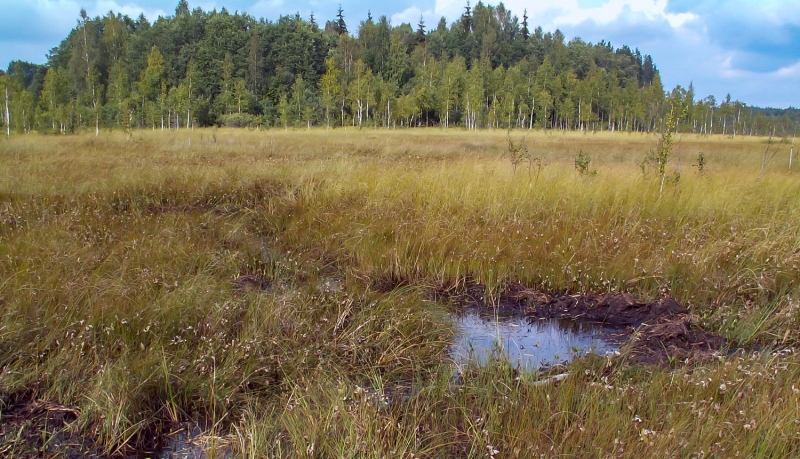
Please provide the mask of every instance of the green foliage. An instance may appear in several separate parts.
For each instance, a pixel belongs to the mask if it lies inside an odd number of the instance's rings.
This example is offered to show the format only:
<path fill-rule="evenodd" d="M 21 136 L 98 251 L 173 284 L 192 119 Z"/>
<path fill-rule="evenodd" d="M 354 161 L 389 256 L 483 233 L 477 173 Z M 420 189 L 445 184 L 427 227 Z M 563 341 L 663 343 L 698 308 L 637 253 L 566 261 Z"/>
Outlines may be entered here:
<path fill-rule="evenodd" d="M 575 158 L 574 163 L 575 169 L 582 175 L 590 175 L 597 174 L 597 170 L 591 170 L 590 166 L 592 159 L 592 157 L 580 150 L 578 154 Z"/>
<path fill-rule="evenodd" d="M 154 45 L 151 50 L 147 58 L 147 67 L 141 77 L 138 87 L 140 96 L 144 102 L 156 102 L 158 98 L 162 95 L 165 88 L 165 61 L 157 46 Z"/>
<path fill-rule="evenodd" d="M 509 133 L 507 136 L 507 154 L 515 175 L 518 167 L 524 163 L 527 163 L 529 171 L 533 163 L 532 164 L 532 159 L 524 138 L 519 141 L 519 143 L 515 143 Z"/>
<path fill-rule="evenodd" d="M 726 135 L 788 133 L 794 112 L 756 111 L 729 97 L 719 103 L 712 97 L 698 99 L 691 85 L 665 93 L 652 57 L 625 46 L 616 49 L 606 42 L 591 44 L 576 38 L 568 42 L 559 30 L 552 33 L 520 23 L 501 3 L 495 6 L 479 2 L 452 25 L 443 21 L 427 32 L 422 22 L 415 32 L 410 24 L 392 25 L 386 17 L 361 21 L 357 36 L 349 34 L 342 7 L 323 29 L 297 15 L 280 17 L 276 22 L 259 20 L 245 13 L 192 9 L 182 0 L 172 16 L 160 17 L 152 23 L 142 16 L 135 19 L 112 12 L 92 19 L 83 11 L 74 30 L 49 54 L 47 67 L 14 60 L 8 71 L 19 89 L 13 96 L 16 112 L 11 119 L 17 131 L 71 132 L 103 126 L 126 129 L 161 126 L 166 129 L 218 123 L 224 115 L 247 113 L 263 117 L 268 124 L 281 124 L 276 109 L 285 93 L 292 109 L 291 123 L 312 125 L 323 117 L 327 127 L 350 124 L 356 126 L 458 126 L 468 129 L 543 129 L 646 132 L 658 131 L 671 105 L 686 112 L 676 124 L 676 131 Z M 48 69 L 61 70 L 68 83 L 66 104 L 41 103 Z M 291 91 L 301 78 L 303 91 Z"/>
<path fill-rule="evenodd" d="M 286 94 L 283 94 L 280 99 L 277 109 L 278 109 L 280 123 L 287 129 L 289 125 L 291 116 L 291 108 Z"/>
<path fill-rule="evenodd" d="M 226 127 L 242 128 L 254 126 L 256 119 L 254 116 L 247 113 L 231 113 L 233 114 L 223 115 L 219 120 L 220 125 Z"/>
<path fill-rule="evenodd" d="M 674 146 L 674 136 L 680 119 L 686 115 L 686 108 L 684 107 L 681 113 L 674 103 L 672 104 L 660 131 L 658 135 L 656 148 L 650 152 L 640 165 L 645 174 L 648 164 L 653 166 L 656 170 L 660 181 L 659 197 L 663 195 L 667 174 L 667 165 L 671 158 Z M 676 172 L 673 182 L 677 184 L 680 179 L 680 173 Z"/>
<path fill-rule="evenodd" d="M 702 151 L 698 153 L 698 154 L 694 167 L 696 167 L 698 172 L 700 175 L 704 175 L 706 172 L 706 168 L 707 160 L 704 153 Z"/>

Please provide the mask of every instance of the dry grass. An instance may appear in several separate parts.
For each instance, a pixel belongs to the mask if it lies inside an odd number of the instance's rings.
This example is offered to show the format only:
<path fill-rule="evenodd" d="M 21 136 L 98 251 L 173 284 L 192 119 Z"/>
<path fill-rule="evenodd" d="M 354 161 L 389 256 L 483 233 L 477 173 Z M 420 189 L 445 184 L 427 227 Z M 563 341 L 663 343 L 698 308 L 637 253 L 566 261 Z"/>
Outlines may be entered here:
<path fill-rule="evenodd" d="M 513 171 L 505 152 L 506 132 L 386 131 L 288 132 L 206 131 L 136 134 L 130 143 L 120 134 L 66 137 L 27 136 L 0 143 L 0 390 L 5 394 L 3 414 L 33 399 L 70 407 L 80 416 L 62 429 L 89 439 L 109 454 L 144 445 L 173 422 L 202 419 L 243 457 L 501 457 L 572 455 L 582 457 L 702 456 L 789 457 L 800 451 L 797 423 L 799 361 L 788 349 L 799 341 L 800 181 L 777 158 L 758 180 L 766 139 L 682 137 L 669 168 L 682 171 L 659 199 L 659 181 L 638 167 L 655 138 L 636 134 L 514 132 L 542 162 Z M 626 290 L 650 299 L 666 292 L 688 305 L 706 326 L 728 338 L 773 350 L 729 357 L 700 367 L 639 368 L 619 360 L 587 359 L 572 363 L 571 377 L 557 385 L 535 386 L 504 363 L 473 369 L 455 386 L 444 355 L 451 332 L 444 307 L 428 301 L 430 289 L 457 286 L 469 280 L 497 289 L 511 281 L 563 292 Z M 59 434 L 20 429 L 37 441 L 17 442 L 18 424 L 5 423 L 0 449 L 9 458 L 41 455 Z M 592 156 L 597 175 L 581 176 L 572 165 L 580 150 Z M 704 176 L 690 166 L 701 150 L 708 162 Z"/>

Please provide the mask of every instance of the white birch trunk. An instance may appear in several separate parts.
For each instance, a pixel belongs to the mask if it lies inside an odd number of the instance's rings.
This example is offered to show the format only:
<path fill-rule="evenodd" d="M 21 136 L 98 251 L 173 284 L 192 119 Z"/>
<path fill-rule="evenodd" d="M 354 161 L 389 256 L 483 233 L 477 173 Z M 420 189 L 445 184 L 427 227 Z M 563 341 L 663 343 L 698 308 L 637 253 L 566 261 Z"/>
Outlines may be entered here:
<path fill-rule="evenodd" d="M 10 121 L 9 100 L 8 87 L 6 87 L 5 90 L 5 118 L 7 129 L 7 137 L 10 137 Z"/>
<path fill-rule="evenodd" d="M 534 121 L 535 101 L 535 97 L 532 97 L 531 109 L 530 116 L 530 126 L 529 130 L 531 130 L 533 129 Z"/>

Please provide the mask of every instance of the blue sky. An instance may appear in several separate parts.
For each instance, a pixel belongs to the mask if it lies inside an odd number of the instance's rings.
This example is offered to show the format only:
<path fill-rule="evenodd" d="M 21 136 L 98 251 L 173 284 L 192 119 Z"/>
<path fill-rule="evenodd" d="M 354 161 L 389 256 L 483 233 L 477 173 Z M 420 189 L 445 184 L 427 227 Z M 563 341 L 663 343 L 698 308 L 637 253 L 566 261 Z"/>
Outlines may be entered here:
<path fill-rule="evenodd" d="M 652 55 L 661 72 L 666 88 L 693 83 L 699 96 L 713 95 L 719 100 L 729 93 L 732 97 L 753 105 L 781 107 L 800 107 L 800 0 L 508 0 L 503 3 L 518 16 L 527 8 L 531 25 L 540 25 L 547 31 L 562 30 L 568 39 L 578 36 L 592 43 L 604 39 L 617 46 L 625 44 Z M 113 11 L 135 16 L 143 12 L 152 22 L 160 15 L 173 14 L 177 0 L 0 0 L 0 67 L 5 68 L 10 60 L 19 59 L 43 63 L 48 50 L 58 44 L 75 25 L 81 6 L 93 16 Z M 365 0 L 344 0 L 333 2 L 310 0 L 189 0 L 190 6 L 208 9 L 224 7 L 271 19 L 298 12 L 306 18 L 313 12 L 320 23 L 333 18 L 340 2 L 352 31 L 371 9 L 373 16 L 387 15 L 394 24 L 409 22 L 415 25 L 422 15 L 430 28 L 443 16 L 452 21 L 462 13 L 465 0 L 395 0 L 391 2 L 373 2 Z"/>

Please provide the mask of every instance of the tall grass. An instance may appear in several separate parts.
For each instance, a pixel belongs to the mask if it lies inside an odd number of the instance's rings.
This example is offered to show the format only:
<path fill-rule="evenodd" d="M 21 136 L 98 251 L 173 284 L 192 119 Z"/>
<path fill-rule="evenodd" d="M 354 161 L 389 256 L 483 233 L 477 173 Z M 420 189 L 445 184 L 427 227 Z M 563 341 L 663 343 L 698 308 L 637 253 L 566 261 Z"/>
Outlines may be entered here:
<path fill-rule="evenodd" d="M 683 137 L 669 171 L 682 170 L 659 197 L 659 180 L 638 167 L 655 138 L 634 134 L 524 133 L 531 155 L 543 158 L 543 168 L 513 170 L 505 152 L 505 133 L 445 133 L 423 130 L 401 132 L 221 132 L 139 133 L 128 143 L 122 135 L 60 137 L 28 136 L 0 142 L 0 386 L 7 400 L 49 401 L 74 408 L 81 416 L 69 427 L 109 454 L 142 445 L 175 422 L 203 419 L 242 457 L 501 457 L 573 455 L 589 457 L 694 456 L 786 457 L 798 454 L 796 356 L 788 352 L 735 355 L 705 366 L 662 369 L 627 366 L 623 360 L 586 359 L 573 363 L 568 380 L 556 385 L 537 386 L 503 361 L 470 371 L 455 385 L 445 355 L 452 331 L 443 306 L 430 302 L 430 291 L 478 282 L 497 292 L 512 280 L 547 290 L 570 292 L 624 290 L 649 298 L 667 293 L 690 306 L 706 327 L 740 343 L 792 349 L 799 339 L 800 181 L 775 160 L 759 182 L 764 139 Z M 7 434 L 0 449 L 23 457 L 42 453 L 42 444 L 13 442 Z M 581 150 L 590 154 L 599 174 L 585 177 L 574 170 L 574 158 Z M 704 151 L 707 174 L 699 175 L 688 163 Z"/>

